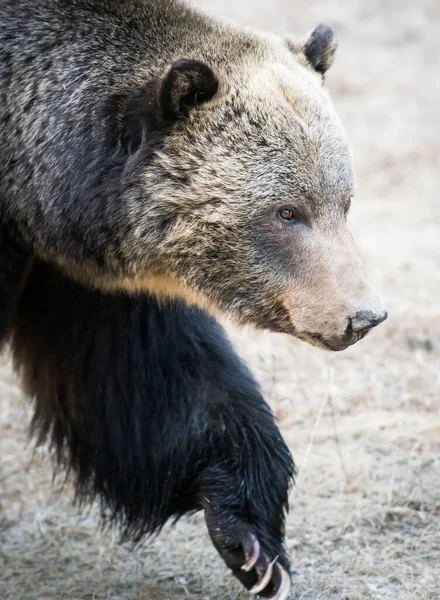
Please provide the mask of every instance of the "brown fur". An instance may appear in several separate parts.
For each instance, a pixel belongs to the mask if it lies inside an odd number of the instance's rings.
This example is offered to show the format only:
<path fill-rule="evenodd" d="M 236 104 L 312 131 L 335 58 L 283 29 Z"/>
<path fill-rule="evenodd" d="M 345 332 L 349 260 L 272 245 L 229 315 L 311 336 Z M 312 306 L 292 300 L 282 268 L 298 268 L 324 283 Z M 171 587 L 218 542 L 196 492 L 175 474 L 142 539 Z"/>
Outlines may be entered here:
<path fill-rule="evenodd" d="M 363 309 L 380 316 L 383 311 L 368 286 L 345 223 L 344 208 L 354 189 L 350 147 L 321 79 L 333 61 L 337 40 L 329 27 L 319 25 L 307 38 L 287 41 L 266 33 L 237 29 L 204 16 L 174 0 L 81 1 L 46 0 L 37 8 L 33 1 L 7 2 L 0 9 L 0 80 L 3 98 L 0 108 L 0 195 L 6 198 L 1 215 L 39 257 L 58 263 L 71 276 L 103 289 L 147 290 L 160 296 L 173 294 L 255 326 L 285 332 L 337 349 L 358 339 L 347 333 L 352 318 Z M 293 207 L 297 222 L 293 225 L 283 224 L 277 216 L 283 206 Z"/>
<path fill-rule="evenodd" d="M 10 337 L 15 366 L 36 406 L 32 429 L 40 442 L 50 440 L 58 463 L 75 474 L 78 497 L 84 501 L 98 498 L 109 519 L 120 523 L 128 540 L 158 531 L 169 518 L 202 508 L 213 543 L 226 563 L 246 588 L 272 600 L 286 600 L 289 590 L 289 562 L 284 546 L 284 515 L 295 466 L 256 384 L 233 351 L 218 323 L 205 312 L 228 314 L 239 323 L 290 334 L 325 348 L 340 350 L 355 342 L 386 316 L 369 288 L 344 218 L 354 187 L 350 147 L 322 81 L 335 56 L 336 40 L 330 28 L 320 25 L 305 39 L 291 42 L 263 32 L 236 29 L 209 18 L 175 0 L 2 0 L 0 7 L 0 220 L 1 231 L 0 326 Z M 168 300 L 183 298 L 186 306 Z"/>

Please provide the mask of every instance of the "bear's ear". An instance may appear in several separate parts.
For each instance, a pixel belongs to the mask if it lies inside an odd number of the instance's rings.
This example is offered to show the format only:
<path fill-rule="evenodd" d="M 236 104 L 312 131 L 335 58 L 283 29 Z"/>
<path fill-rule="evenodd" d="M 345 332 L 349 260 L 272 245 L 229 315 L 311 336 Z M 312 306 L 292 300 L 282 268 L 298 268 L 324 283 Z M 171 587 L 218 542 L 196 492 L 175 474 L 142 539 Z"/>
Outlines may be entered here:
<path fill-rule="evenodd" d="M 163 78 L 160 93 L 160 105 L 163 115 L 167 119 L 178 119 L 187 115 L 192 107 L 202 104 L 212 99 L 218 91 L 219 84 L 218 80 L 213 71 L 209 66 L 199 61 L 183 59 L 173 63 Z"/>
<path fill-rule="evenodd" d="M 219 83 L 213 71 L 208 65 L 196 60 L 183 59 L 175 62 L 161 74 L 153 78 L 142 86 L 112 97 L 107 106 L 113 125 L 112 139 L 133 150 L 139 146 L 144 137 L 148 140 L 148 135 L 163 131 L 175 122 L 188 116 L 191 109 L 212 99 L 218 91 Z"/>
<path fill-rule="evenodd" d="M 336 36 L 332 28 L 324 24 L 320 24 L 304 40 L 292 41 L 288 40 L 288 45 L 291 50 L 296 53 L 300 52 L 304 54 L 308 62 L 313 68 L 317 72 L 324 76 L 327 71 L 331 66 L 333 62 L 338 43 Z"/>

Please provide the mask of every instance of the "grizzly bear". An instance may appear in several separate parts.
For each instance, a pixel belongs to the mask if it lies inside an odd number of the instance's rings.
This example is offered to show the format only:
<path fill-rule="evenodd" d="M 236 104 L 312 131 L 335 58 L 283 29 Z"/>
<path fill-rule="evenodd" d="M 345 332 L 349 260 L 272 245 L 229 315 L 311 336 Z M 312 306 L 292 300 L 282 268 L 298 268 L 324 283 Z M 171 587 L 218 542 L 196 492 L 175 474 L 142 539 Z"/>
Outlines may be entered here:
<path fill-rule="evenodd" d="M 264 598 L 286 599 L 290 586 L 289 563 L 284 543 L 284 519 L 295 465 L 252 374 L 235 353 L 216 317 L 226 314 L 238 323 L 292 335 L 329 350 L 344 350 L 385 319 L 386 314 L 368 284 L 345 221 L 354 189 L 350 147 L 322 81 L 335 56 L 336 40 L 331 28 L 321 25 L 303 39 L 285 38 L 220 23 L 175 0 L 2 0 L 0 8 L 0 337 L 10 343 L 15 366 L 35 408 L 31 429 L 39 442 L 49 442 L 59 464 L 72 474 L 80 500 L 99 500 L 107 519 L 121 525 L 124 538 L 138 540 L 187 512 L 203 510 L 211 539 L 227 565 L 246 588 Z"/>

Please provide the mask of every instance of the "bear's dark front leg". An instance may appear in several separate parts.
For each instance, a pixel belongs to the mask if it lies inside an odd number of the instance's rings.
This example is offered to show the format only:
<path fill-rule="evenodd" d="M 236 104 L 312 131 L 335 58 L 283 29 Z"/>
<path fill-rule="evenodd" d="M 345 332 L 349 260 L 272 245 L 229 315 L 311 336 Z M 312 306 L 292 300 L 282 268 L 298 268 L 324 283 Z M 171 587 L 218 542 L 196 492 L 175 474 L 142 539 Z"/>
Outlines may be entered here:
<path fill-rule="evenodd" d="M 138 540 L 148 533 L 158 531 L 168 519 L 203 508 L 212 542 L 236 577 L 249 589 L 266 598 L 285 599 L 289 586 L 289 565 L 284 543 L 284 519 L 294 468 L 292 459 L 253 377 L 235 353 L 219 325 L 205 313 L 175 305 L 160 307 L 152 298 L 110 294 L 86 289 L 64 277 L 54 268 L 40 262 L 34 263 L 14 320 L 12 347 L 16 366 L 20 368 L 26 386 L 35 403 L 33 429 L 41 441 L 49 439 L 60 462 L 75 474 L 79 498 L 98 499 L 109 518 L 121 524 L 125 538 Z"/>
<path fill-rule="evenodd" d="M 0 221 L 0 349 L 7 335 L 8 331 L 11 324 L 18 300 L 28 273 L 31 261 L 31 256 L 28 250 L 15 239 L 9 230 L 8 226 Z"/>
<path fill-rule="evenodd" d="M 225 370 L 220 386 L 213 387 L 209 402 L 211 428 L 208 442 L 212 451 L 209 465 L 199 474 L 197 494 L 201 500 L 210 536 L 216 548 L 236 577 L 251 591 L 265 598 L 285 598 L 290 587 L 289 562 L 283 542 L 284 534 L 284 512 L 287 508 L 288 487 L 293 475 L 293 467 L 290 454 L 274 422 L 273 417 L 252 380 L 247 378 L 244 371 L 237 370 L 237 359 L 230 350 L 230 369 L 235 363 L 235 369 L 229 372 L 234 381 L 229 381 Z"/>

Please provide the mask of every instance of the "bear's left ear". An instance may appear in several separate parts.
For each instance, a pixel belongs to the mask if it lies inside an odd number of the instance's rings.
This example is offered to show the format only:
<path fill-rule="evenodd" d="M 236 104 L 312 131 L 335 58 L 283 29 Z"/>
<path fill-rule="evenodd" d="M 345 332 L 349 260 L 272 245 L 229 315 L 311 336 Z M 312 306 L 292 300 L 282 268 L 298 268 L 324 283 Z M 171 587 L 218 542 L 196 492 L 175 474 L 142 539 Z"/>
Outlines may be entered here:
<path fill-rule="evenodd" d="M 148 140 L 148 134 L 165 130 L 177 121 L 187 117 L 192 109 L 209 101 L 216 95 L 219 87 L 219 82 L 211 67 L 200 61 L 187 59 L 182 59 L 173 63 L 160 74 L 148 81 L 144 85 L 113 96 L 108 100 L 106 107 L 112 123 L 112 140 L 132 149 L 137 148 L 145 136 Z"/>
<path fill-rule="evenodd" d="M 324 76 L 333 63 L 335 54 L 338 44 L 336 36 L 332 28 L 324 24 L 320 24 L 313 30 L 311 34 L 304 39 L 296 41 L 287 41 L 289 48 L 294 52 L 304 54 L 308 62 L 313 68 L 317 72 Z"/>

